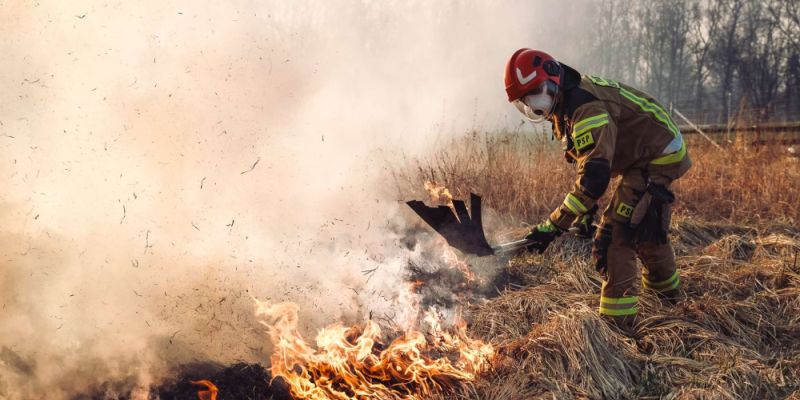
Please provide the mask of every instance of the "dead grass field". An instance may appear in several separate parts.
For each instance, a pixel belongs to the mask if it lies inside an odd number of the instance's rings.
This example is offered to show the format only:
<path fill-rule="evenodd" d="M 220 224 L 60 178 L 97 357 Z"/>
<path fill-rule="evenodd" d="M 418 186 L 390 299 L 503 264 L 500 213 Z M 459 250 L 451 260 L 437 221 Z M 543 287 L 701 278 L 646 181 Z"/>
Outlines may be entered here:
<path fill-rule="evenodd" d="M 511 260 L 505 268 L 517 285 L 484 303 L 471 305 L 468 315 L 472 334 L 495 344 L 500 352 L 494 370 L 456 395 L 451 394 L 442 398 L 487 399 L 608 399 L 633 398 L 708 399 L 800 399 L 800 227 L 800 161 L 779 145 L 751 147 L 743 139 L 719 151 L 690 137 L 690 152 L 695 168 L 675 186 L 678 203 L 671 233 L 681 274 L 684 299 L 673 306 L 663 304 L 651 293 L 642 293 L 639 322 L 632 333 L 624 333 L 602 321 L 597 312 L 600 279 L 594 271 L 589 254 L 589 241 L 563 236 L 543 255 L 524 255 Z M 441 150 L 394 175 L 400 193 L 425 198 L 421 182 L 431 179 L 450 188 L 456 198 L 464 198 L 470 191 L 480 194 L 497 215 L 494 240 L 508 232 L 521 232 L 527 223 L 536 223 L 561 201 L 574 180 L 573 168 L 565 163 L 557 146 L 548 140 L 524 135 L 492 135 L 475 133 L 442 146 Z"/>
<path fill-rule="evenodd" d="M 474 132 L 444 144 L 427 158 L 410 161 L 410 166 L 397 170 L 394 178 L 402 195 L 427 196 L 421 182 L 428 180 L 447 186 L 456 198 L 465 198 L 471 191 L 480 194 L 489 208 L 514 221 L 534 223 L 544 218 L 563 198 L 574 182 L 575 168 L 564 160 L 560 144 L 538 134 L 488 133 Z M 784 144 L 751 146 L 748 139 L 742 138 L 727 146 L 721 151 L 711 146 L 699 136 L 688 136 L 689 150 L 694 166 L 675 186 L 677 200 L 675 213 L 699 220 L 750 224 L 777 223 L 796 224 L 800 219 L 800 158 L 791 156 Z"/>

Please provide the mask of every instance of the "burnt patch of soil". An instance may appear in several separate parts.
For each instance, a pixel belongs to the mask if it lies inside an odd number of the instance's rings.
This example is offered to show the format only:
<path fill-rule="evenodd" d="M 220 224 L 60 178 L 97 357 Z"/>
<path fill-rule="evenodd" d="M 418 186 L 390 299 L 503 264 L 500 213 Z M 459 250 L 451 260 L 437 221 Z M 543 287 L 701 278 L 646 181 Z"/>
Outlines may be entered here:
<path fill-rule="evenodd" d="M 204 379 L 211 381 L 219 390 L 217 400 L 251 400 L 291 400 L 287 387 L 281 379 L 272 380 L 271 376 L 264 366 L 256 364 L 239 363 L 225 367 L 217 365 L 190 365 L 184 366 L 176 379 L 165 383 L 153 390 L 154 399 L 165 400 L 194 400 L 198 398 L 197 392 L 203 388 L 190 382 Z"/>

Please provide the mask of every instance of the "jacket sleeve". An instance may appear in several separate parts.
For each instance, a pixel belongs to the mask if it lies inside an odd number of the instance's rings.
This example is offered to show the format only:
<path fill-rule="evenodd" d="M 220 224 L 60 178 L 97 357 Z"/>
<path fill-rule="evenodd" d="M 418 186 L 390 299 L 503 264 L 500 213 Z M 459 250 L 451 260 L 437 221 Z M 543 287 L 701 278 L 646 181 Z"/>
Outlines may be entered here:
<path fill-rule="evenodd" d="M 596 205 L 597 201 L 607 189 L 611 176 L 611 163 L 614 157 L 617 133 L 616 124 L 611 114 L 601 102 L 595 101 L 583 105 L 576 110 L 573 117 L 570 139 L 572 140 L 578 167 L 578 175 L 573 190 L 567 194 L 564 202 L 549 216 L 552 223 L 564 230 L 568 229 L 575 219 L 585 214 Z"/>

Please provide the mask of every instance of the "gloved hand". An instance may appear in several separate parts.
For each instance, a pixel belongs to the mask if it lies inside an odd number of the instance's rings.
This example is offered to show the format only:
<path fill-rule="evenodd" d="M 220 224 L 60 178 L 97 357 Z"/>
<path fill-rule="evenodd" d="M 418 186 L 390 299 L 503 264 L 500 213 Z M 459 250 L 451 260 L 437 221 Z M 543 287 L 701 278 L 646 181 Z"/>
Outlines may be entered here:
<path fill-rule="evenodd" d="M 536 226 L 524 239 L 533 241 L 534 242 L 527 247 L 528 251 L 537 251 L 542 254 L 551 242 L 562 233 L 561 229 L 555 225 L 548 219 L 548 220 Z"/>
<path fill-rule="evenodd" d="M 577 228 L 576 236 L 581 238 L 588 239 L 593 237 L 596 230 L 596 228 L 593 224 L 598 207 L 599 206 L 595 205 L 587 213 L 580 217 L 573 223 L 573 227 Z"/>

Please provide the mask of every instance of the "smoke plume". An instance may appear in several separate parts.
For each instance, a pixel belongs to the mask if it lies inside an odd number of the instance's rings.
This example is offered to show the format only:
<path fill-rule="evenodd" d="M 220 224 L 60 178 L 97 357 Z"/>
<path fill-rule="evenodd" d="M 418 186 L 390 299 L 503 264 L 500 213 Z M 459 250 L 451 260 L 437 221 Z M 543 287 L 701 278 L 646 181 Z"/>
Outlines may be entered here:
<path fill-rule="evenodd" d="M 558 57 L 576 57 L 568 44 L 578 17 L 565 17 L 542 2 L 260 1 L 144 1 L 130 2 L 56 1 L 8 2 L 1 9 L 0 115 L 2 259 L 0 284 L 0 398 L 67 398 L 105 380 L 126 380 L 143 390 L 175 364 L 196 361 L 265 361 L 269 352 L 266 336 L 254 320 L 252 298 L 298 302 L 308 331 L 331 321 L 361 319 L 369 312 L 385 312 L 403 318 L 399 288 L 408 254 L 397 233 L 408 215 L 391 183 L 388 166 L 402 155 L 417 156 L 441 138 L 470 130 L 514 126 L 519 122 L 504 99 L 501 76 L 506 58 L 519 46 L 548 48 Z"/>

